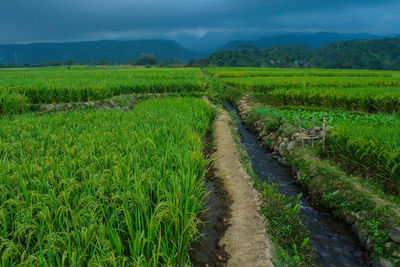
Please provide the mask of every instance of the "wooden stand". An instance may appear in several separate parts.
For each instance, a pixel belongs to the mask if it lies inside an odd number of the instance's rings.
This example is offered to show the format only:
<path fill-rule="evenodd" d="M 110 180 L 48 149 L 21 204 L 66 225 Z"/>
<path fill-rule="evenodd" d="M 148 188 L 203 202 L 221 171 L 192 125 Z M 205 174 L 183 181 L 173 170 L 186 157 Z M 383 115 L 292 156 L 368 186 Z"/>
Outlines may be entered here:
<path fill-rule="evenodd" d="M 315 121 L 315 115 L 313 115 L 313 118 L 311 122 L 309 121 L 302 121 L 300 120 L 300 116 L 298 116 L 298 120 L 297 123 L 299 124 L 300 136 L 302 143 L 303 147 L 304 145 L 304 140 L 310 140 L 311 138 L 312 145 L 314 148 L 315 139 L 319 139 L 322 138 L 323 149 L 325 150 L 326 148 L 326 129 L 327 124 L 331 123 L 333 122 L 327 122 L 325 118 L 326 117 L 323 117 L 323 121 Z M 322 124 L 322 134 L 320 135 L 307 135 L 307 134 L 304 130 L 303 132 L 302 124 L 308 124 L 312 124 L 313 128 L 314 127 L 319 124 Z"/>

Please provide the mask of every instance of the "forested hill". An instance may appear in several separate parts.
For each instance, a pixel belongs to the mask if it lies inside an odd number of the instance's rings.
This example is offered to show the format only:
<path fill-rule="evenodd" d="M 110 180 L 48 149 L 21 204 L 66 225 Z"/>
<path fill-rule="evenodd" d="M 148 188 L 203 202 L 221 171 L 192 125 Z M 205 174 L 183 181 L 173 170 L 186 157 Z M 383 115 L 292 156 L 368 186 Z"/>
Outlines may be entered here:
<path fill-rule="evenodd" d="M 166 60 L 177 59 L 184 62 L 197 55 L 193 52 L 184 48 L 174 41 L 166 40 L 139 40 L 137 41 L 96 41 L 82 42 L 60 43 L 45 43 L 23 44 L 0 45 L 0 63 L 11 64 L 39 63 L 57 61 L 64 61 L 72 59 L 76 62 L 87 62 L 96 61 L 101 59 L 111 63 L 127 63 L 138 58 L 141 54 L 148 53 L 153 54 L 158 60 Z"/>
<path fill-rule="evenodd" d="M 345 34 L 347 33 L 328 32 L 306 33 L 299 32 L 297 33 L 283 33 L 268 37 L 263 37 L 253 41 L 246 40 L 242 40 L 234 41 L 229 42 L 224 46 L 220 49 L 227 50 L 235 49 L 244 45 L 250 45 L 260 49 L 264 49 L 268 48 L 272 46 L 283 45 L 303 45 L 310 48 L 315 48 L 323 46 L 333 42 L 360 39 L 375 39 L 380 38 L 379 36 L 366 33 L 353 33 Z"/>
<path fill-rule="evenodd" d="M 198 61 L 204 65 L 209 64 L 233 66 L 255 66 L 278 67 L 305 67 L 332 68 L 365 69 L 400 70 L 400 37 L 394 38 L 357 40 L 334 42 L 319 48 L 309 48 L 305 46 L 275 46 L 265 49 L 260 49 L 250 46 L 242 46 L 233 50 L 221 50 L 211 54 L 208 58 Z"/>

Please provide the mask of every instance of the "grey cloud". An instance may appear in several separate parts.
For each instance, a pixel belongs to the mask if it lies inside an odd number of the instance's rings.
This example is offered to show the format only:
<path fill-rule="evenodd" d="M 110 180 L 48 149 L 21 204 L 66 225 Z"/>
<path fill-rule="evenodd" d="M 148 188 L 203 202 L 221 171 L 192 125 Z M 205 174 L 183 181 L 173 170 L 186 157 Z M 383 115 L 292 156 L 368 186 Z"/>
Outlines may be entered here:
<path fill-rule="evenodd" d="M 209 31 L 234 31 L 238 29 L 242 31 L 257 29 L 262 32 L 286 30 L 297 31 L 328 31 L 351 32 L 368 32 L 378 34 L 390 34 L 400 32 L 400 20 L 397 14 L 400 13 L 400 4 L 396 1 L 388 0 L 384 1 L 310 0 L 288 0 L 284 1 L 268 0 L 201 0 L 73 0 L 2 0 L 0 7 L 0 43 L 21 42 L 81 40 L 116 38 L 121 39 L 130 39 L 157 36 L 171 36 L 183 33 L 205 33 Z"/>

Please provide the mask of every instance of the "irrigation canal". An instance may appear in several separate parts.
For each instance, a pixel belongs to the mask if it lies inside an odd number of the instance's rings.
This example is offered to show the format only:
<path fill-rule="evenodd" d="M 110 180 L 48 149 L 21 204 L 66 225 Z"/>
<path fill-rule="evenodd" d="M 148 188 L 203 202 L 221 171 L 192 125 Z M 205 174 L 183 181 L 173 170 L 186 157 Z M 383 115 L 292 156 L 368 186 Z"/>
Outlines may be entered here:
<path fill-rule="evenodd" d="M 252 164 L 253 169 L 260 179 L 268 184 L 275 183 L 279 184 L 279 192 L 288 197 L 295 197 L 302 192 L 300 200 L 301 207 L 300 213 L 310 232 L 310 243 L 316 250 L 317 256 L 317 264 L 321 266 L 367 266 L 366 253 L 359 243 L 355 236 L 351 231 L 350 227 L 327 212 L 318 210 L 309 203 L 309 198 L 300 185 L 296 184 L 292 173 L 289 167 L 284 167 L 274 158 L 272 154 L 262 147 L 255 134 L 248 130 L 235 109 L 229 103 L 224 106 L 235 115 L 238 122 L 238 130 L 242 144 L 244 145 Z"/>

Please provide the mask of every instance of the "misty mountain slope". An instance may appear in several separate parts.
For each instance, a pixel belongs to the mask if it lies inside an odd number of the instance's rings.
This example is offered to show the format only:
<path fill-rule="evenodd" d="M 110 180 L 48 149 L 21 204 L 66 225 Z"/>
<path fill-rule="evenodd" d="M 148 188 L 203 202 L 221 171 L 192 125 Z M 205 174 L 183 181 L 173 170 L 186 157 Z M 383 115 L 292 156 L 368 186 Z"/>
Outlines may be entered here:
<path fill-rule="evenodd" d="M 81 62 L 88 61 L 94 61 L 99 59 L 103 59 L 110 62 L 126 63 L 137 58 L 143 53 L 152 53 L 158 60 L 168 60 L 177 58 L 181 61 L 186 61 L 191 58 L 197 56 L 197 53 L 183 47 L 174 41 L 168 40 L 139 40 L 137 41 L 95 41 L 81 42 L 59 43 L 44 43 L 22 44 L 0 45 L 0 63 L 17 64 L 34 63 L 38 63 L 54 61 L 64 61 L 70 59 Z"/>
<path fill-rule="evenodd" d="M 316 33 L 285 33 L 272 36 L 268 37 L 263 37 L 257 40 L 253 41 L 240 40 L 234 41 L 229 42 L 220 49 L 228 50 L 235 49 L 239 47 L 244 45 L 248 45 L 256 47 L 260 49 L 268 48 L 272 46 L 283 45 L 303 45 L 310 48 L 315 48 L 323 46 L 333 42 L 349 40 L 358 39 L 366 39 L 379 38 L 379 36 L 363 33 L 346 34 L 333 32 L 320 32 Z"/>

